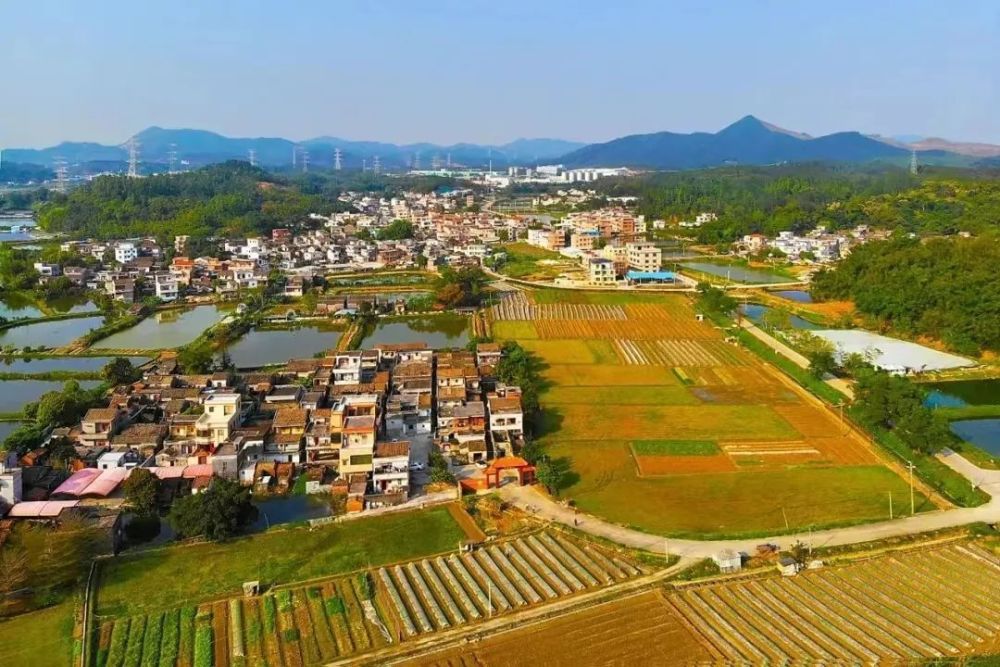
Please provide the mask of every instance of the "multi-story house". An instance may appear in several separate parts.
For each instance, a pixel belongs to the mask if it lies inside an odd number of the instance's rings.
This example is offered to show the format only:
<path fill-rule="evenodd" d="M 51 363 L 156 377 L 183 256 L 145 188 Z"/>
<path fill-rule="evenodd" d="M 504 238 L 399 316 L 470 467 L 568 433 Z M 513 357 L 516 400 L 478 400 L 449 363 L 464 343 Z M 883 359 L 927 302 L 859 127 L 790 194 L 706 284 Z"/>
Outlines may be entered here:
<path fill-rule="evenodd" d="M 203 401 L 204 412 L 197 418 L 195 439 L 198 444 L 219 444 L 228 440 L 232 431 L 240 425 L 241 417 L 240 405 L 241 401 L 241 395 L 233 393 L 208 394 Z"/>
<path fill-rule="evenodd" d="M 124 424 L 123 414 L 115 408 L 91 408 L 85 415 L 81 421 L 79 439 L 84 444 L 90 445 L 107 446 L 112 436 L 116 434 Z"/>
<path fill-rule="evenodd" d="M 642 272 L 652 272 L 659 271 L 661 267 L 662 257 L 661 249 L 652 243 L 646 242 L 626 243 L 627 262 L 629 269 Z"/>
<path fill-rule="evenodd" d="M 409 487 L 409 471 L 410 443 L 406 441 L 393 441 L 391 442 L 378 442 L 375 446 L 373 453 L 372 470 L 372 484 L 375 494 L 383 494 L 408 493 Z"/>
<path fill-rule="evenodd" d="M 376 425 L 376 417 L 372 415 L 346 417 L 344 424 L 340 454 L 340 476 L 346 476 L 356 473 L 369 474 L 372 469 L 373 455 L 377 432 Z"/>

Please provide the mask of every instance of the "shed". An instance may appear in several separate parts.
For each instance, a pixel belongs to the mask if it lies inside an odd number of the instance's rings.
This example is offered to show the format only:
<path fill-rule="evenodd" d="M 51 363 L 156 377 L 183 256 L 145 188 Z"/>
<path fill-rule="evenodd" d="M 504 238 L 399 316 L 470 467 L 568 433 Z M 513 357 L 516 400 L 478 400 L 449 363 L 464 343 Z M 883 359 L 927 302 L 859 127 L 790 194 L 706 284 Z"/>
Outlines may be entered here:
<path fill-rule="evenodd" d="M 742 558 L 741 554 L 731 549 L 725 549 L 712 556 L 712 559 L 723 573 L 730 573 L 739 572 L 742 568 Z"/>
<path fill-rule="evenodd" d="M 799 570 L 799 565 L 797 561 L 790 556 L 781 556 L 778 560 L 778 568 L 782 576 L 795 576 Z"/>

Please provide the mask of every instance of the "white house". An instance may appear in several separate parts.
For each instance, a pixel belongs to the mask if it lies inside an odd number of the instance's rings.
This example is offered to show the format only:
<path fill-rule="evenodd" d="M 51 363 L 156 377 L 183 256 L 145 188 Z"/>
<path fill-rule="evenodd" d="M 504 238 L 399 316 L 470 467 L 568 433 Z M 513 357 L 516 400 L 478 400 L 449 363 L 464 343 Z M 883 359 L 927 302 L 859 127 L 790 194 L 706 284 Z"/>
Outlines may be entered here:
<path fill-rule="evenodd" d="M 124 264 L 136 260 L 138 256 L 138 250 L 135 244 L 130 242 L 122 242 L 115 245 L 115 260 L 120 264 Z"/>
<path fill-rule="evenodd" d="M 156 297 L 163 301 L 172 301 L 178 299 L 178 281 L 174 276 L 168 273 L 157 274 L 154 278 L 155 293 Z"/>

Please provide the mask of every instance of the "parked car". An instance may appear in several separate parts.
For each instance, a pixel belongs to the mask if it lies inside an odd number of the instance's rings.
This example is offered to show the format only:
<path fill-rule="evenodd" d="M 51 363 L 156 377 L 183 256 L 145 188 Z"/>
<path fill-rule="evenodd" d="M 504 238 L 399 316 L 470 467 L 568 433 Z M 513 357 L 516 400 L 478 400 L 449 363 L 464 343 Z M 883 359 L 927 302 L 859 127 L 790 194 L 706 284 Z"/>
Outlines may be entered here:
<path fill-rule="evenodd" d="M 420 471 L 424 470 L 425 466 L 423 463 L 415 462 L 410 464 L 409 469 L 412 471 Z"/>

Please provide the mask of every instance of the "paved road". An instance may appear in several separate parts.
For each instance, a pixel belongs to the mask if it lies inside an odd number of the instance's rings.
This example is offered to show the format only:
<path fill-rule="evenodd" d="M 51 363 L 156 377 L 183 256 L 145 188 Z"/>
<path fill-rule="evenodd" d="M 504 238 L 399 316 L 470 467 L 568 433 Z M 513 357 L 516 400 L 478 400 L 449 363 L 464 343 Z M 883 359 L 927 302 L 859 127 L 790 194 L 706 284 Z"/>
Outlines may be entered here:
<path fill-rule="evenodd" d="M 964 476 L 991 496 L 991 501 L 981 507 L 932 511 L 914 516 L 851 527 L 753 539 L 703 541 L 687 539 L 669 539 L 626 528 L 574 510 L 554 501 L 534 487 L 518 487 L 510 484 L 501 489 L 501 495 L 509 502 L 542 518 L 572 526 L 591 534 L 608 539 L 629 547 L 655 552 L 668 551 L 684 558 L 707 558 L 725 549 L 752 553 L 756 545 L 769 542 L 788 547 L 798 541 L 809 543 L 814 547 L 846 545 L 960 526 L 977 522 L 1000 523 L 1000 471 L 985 470 L 977 467 L 956 453 L 946 449 L 939 457 L 944 463 Z"/>

